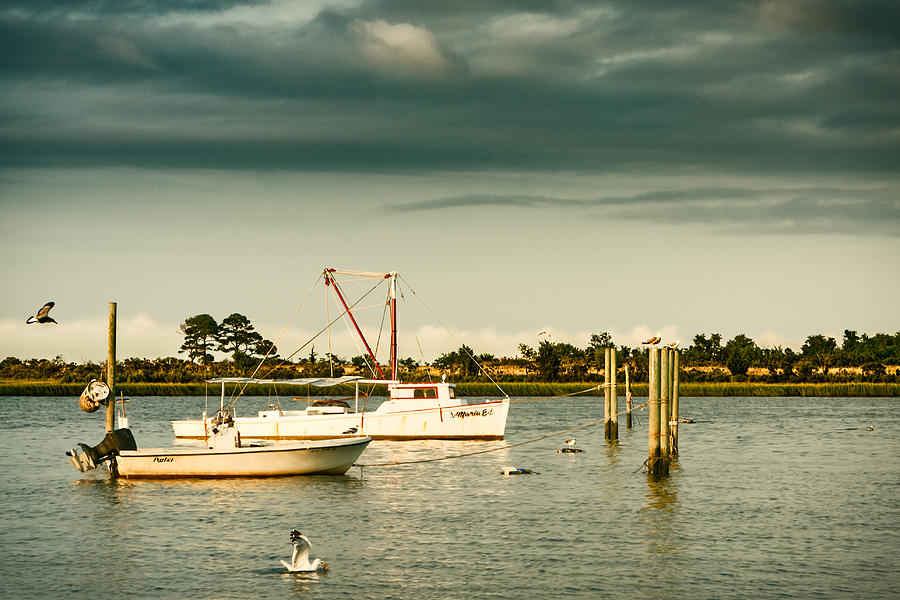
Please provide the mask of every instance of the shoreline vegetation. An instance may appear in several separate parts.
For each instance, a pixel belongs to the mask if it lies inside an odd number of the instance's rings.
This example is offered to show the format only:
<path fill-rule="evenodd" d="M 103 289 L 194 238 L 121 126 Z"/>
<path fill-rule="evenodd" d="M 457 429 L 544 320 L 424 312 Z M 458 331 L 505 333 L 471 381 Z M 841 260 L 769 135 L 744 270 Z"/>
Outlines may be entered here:
<path fill-rule="evenodd" d="M 682 382 L 679 387 L 681 397 L 900 397 L 900 383 L 840 382 L 810 383 L 705 382 Z M 500 387 L 511 397 L 547 397 L 569 395 L 589 397 L 602 396 L 602 389 L 596 382 L 501 382 Z M 216 396 L 220 395 L 220 386 L 201 383 L 151 383 L 130 382 L 117 385 L 116 390 L 128 396 Z M 79 397 L 85 384 L 48 381 L 0 381 L 0 397 L 21 396 Z M 353 396 L 353 388 L 340 391 L 325 388 L 285 386 L 257 386 L 244 396 L 276 396 L 283 399 L 305 396 Z M 455 385 L 458 397 L 501 396 L 496 386 L 488 382 L 462 382 Z M 647 397 L 648 383 L 634 383 L 631 388 L 634 398 Z M 625 383 L 620 383 L 618 387 L 620 398 L 625 396 Z M 383 387 L 379 393 L 378 386 L 370 394 L 374 396 L 384 395 Z M 230 385 L 225 392 L 231 394 Z"/>

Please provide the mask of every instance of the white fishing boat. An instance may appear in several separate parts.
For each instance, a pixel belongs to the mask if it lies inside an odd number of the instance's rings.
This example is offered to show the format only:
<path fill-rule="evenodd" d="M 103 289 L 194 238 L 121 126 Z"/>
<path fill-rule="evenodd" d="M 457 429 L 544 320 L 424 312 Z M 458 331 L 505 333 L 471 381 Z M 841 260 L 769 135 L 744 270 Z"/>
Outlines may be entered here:
<path fill-rule="evenodd" d="M 365 435 L 377 440 L 409 440 L 432 439 L 459 440 L 503 440 L 509 407 L 509 396 L 496 399 L 467 401 L 456 397 L 454 384 L 445 381 L 405 383 L 398 379 L 397 330 L 397 273 L 369 273 L 325 269 L 323 276 L 326 286 L 332 290 L 343 308 L 343 314 L 366 350 L 375 378 L 367 379 L 360 377 L 287 379 L 221 378 L 208 380 L 222 385 L 220 409 L 225 410 L 225 385 L 231 383 L 240 386 L 240 392 L 229 400 L 228 409 L 233 409 L 236 398 L 253 384 L 298 385 L 322 387 L 354 384 L 352 398 L 311 400 L 309 406 L 300 410 L 283 410 L 280 404 L 258 411 L 255 416 L 235 416 L 235 426 L 244 438 L 271 440 L 320 439 Z M 336 273 L 388 281 L 387 306 L 390 310 L 390 378 L 385 376 L 352 311 L 335 277 Z M 200 419 L 171 421 L 176 438 L 204 439 L 208 436 L 212 419 L 204 414 Z M 386 399 L 374 409 L 359 408 L 360 385 L 386 385 Z"/>
<path fill-rule="evenodd" d="M 224 406 L 226 384 L 254 385 L 259 384 L 304 385 L 323 387 L 351 383 L 355 384 L 354 398 L 345 400 L 318 399 L 302 410 L 285 410 L 278 406 L 269 407 L 252 416 L 234 418 L 235 426 L 243 437 L 249 439 L 278 440 L 304 439 L 311 440 L 367 435 L 373 439 L 392 440 L 442 439 L 451 440 L 503 440 L 510 399 L 481 400 L 470 403 L 455 397 L 455 385 L 450 383 L 404 383 L 394 380 L 373 380 L 354 377 L 335 378 L 273 380 L 230 378 L 213 379 L 208 382 L 222 385 L 222 406 Z M 216 417 L 206 417 L 201 419 L 172 421 L 175 437 L 187 439 L 207 439 Z M 359 411 L 359 384 L 385 384 L 389 397 L 374 410 Z"/>
<path fill-rule="evenodd" d="M 82 444 L 67 452 L 73 465 L 82 472 L 92 469 L 105 462 L 110 462 L 110 470 L 125 478 L 197 478 L 268 477 L 298 475 L 343 475 L 355 462 L 371 441 L 370 437 L 358 436 L 329 440 L 310 440 L 300 443 L 261 444 L 244 442 L 228 414 L 213 425 L 205 447 L 165 449 L 138 449 L 130 429 L 118 429 L 111 433 L 95 448 Z"/>

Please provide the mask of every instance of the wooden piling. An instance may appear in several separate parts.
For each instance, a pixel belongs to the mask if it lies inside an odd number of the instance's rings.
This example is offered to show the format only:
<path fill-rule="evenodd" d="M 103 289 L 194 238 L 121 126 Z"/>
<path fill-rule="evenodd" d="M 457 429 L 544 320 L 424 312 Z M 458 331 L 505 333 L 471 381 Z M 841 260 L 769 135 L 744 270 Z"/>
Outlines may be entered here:
<path fill-rule="evenodd" d="M 616 441 L 618 440 L 618 408 L 617 385 L 617 353 L 615 348 L 610 348 L 610 384 L 609 389 L 611 424 L 611 436 L 609 439 Z"/>
<path fill-rule="evenodd" d="M 664 458 L 668 458 L 669 454 L 669 444 L 668 437 L 670 417 L 669 404 L 670 393 L 669 364 L 670 349 L 666 348 L 660 349 L 660 364 L 659 368 L 661 381 L 660 388 L 660 441 L 660 448 L 661 454 Z"/>
<path fill-rule="evenodd" d="M 110 433 L 114 430 L 115 422 L 115 411 L 116 399 L 115 395 L 116 371 L 116 316 L 117 304 L 110 301 L 109 306 L 108 352 L 107 369 L 107 384 L 109 388 L 109 397 L 107 398 L 106 415 L 106 434 Z"/>
<path fill-rule="evenodd" d="M 665 445 L 661 443 L 663 439 L 660 432 L 661 422 L 661 377 L 659 349 L 652 347 L 649 351 L 649 411 L 648 418 L 649 444 L 648 471 L 651 476 L 664 476 L 669 474 L 669 463 L 668 456 L 663 456 L 662 449 Z"/>
<path fill-rule="evenodd" d="M 626 403 L 626 428 L 630 431 L 632 428 L 632 395 L 630 385 L 629 366 L 626 363 L 625 368 Z"/>
<path fill-rule="evenodd" d="M 678 432 L 679 410 L 679 378 L 680 356 L 680 351 L 674 349 L 673 354 L 672 369 L 673 373 L 672 396 L 671 410 L 673 423 L 670 435 L 670 456 L 675 457 L 678 455 Z"/>
<path fill-rule="evenodd" d="M 611 434 L 610 391 L 610 364 L 611 366 L 610 352 L 610 348 L 604 348 L 604 431 L 606 440 L 611 440 Z"/>

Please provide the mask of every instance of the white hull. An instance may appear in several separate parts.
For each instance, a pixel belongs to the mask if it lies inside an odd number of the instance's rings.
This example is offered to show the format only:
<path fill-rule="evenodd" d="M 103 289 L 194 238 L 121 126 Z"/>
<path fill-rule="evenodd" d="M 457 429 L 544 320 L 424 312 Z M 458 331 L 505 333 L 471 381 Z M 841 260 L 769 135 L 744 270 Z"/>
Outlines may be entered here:
<path fill-rule="evenodd" d="M 305 411 L 262 411 L 256 417 L 236 417 L 234 423 L 242 438 L 277 440 L 338 438 L 349 437 L 345 432 L 356 427 L 355 435 L 365 435 L 375 439 L 399 440 L 434 439 L 474 440 L 495 440 L 503 438 L 509 405 L 508 399 L 472 404 L 449 403 L 445 406 L 435 404 L 434 400 L 387 400 L 376 411 L 356 413 L 309 414 Z M 205 439 L 212 419 L 208 418 L 205 423 L 203 419 L 171 421 L 176 438 Z"/>
<path fill-rule="evenodd" d="M 271 446 L 213 449 L 199 448 L 122 450 L 116 458 L 119 475 L 128 478 L 184 478 L 258 477 L 323 474 L 343 474 L 350 468 L 370 442 L 372 438 L 356 436 L 346 439 L 275 445 Z"/>

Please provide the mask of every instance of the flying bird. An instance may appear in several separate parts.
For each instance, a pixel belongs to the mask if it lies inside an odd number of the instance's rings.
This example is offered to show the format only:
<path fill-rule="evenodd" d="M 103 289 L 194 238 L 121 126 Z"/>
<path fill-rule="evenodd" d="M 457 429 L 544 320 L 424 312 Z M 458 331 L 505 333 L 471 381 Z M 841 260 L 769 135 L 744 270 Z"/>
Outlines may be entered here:
<path fill-rule="evenodd" d="M 320 570 L 327 570 L 327 563 L 317 558 L 310 562 L 309 557 L 309 553 L 311 549 L 311 544 L 308 538 L 296 529 L 292 529 L 290 533 L 290 538 L 293 545 L 293 550 L 291 560 L 291 564 L 283 560 L 281 562 L 289 572 L 314 572 Z"/>
<path fill-rule="evenodd" d="M 26 324 L 41 323 L 39 324 L 52 323 L 57 323 L 53 318 L 49 317 L 49 311 L 54 307 L 55 303 L 50 301 L 40 308 L 36 315 L 30 317 L 26 320 Z"/>
<path fill-rule="evenodd" d="M 547 336 L 551 341 L 553 338 L 552 333 L 548 330 L 543 330 L 537 334 L 539 338 L 542 334 L 543 335 Z"/>
<path fill-rule="evenodd" d="M 661 339 L 662 338 L 657 335 L 658 336 L 651 337 L 641 343 L 648 345 L 656 345 L 660 343 Z"/>
<path fill-rule="evenodd" d="M 680 340 L 675 339 L 677 340 L 674 341 L 669 343 L 670 344 L 665 345 L 665 347 L 673 349 L 678 348 L 680 345 Z"/>

